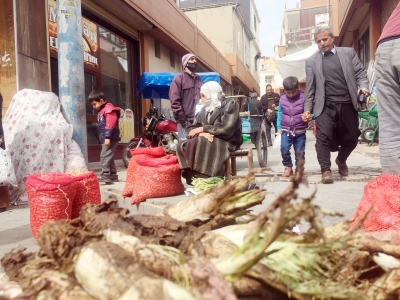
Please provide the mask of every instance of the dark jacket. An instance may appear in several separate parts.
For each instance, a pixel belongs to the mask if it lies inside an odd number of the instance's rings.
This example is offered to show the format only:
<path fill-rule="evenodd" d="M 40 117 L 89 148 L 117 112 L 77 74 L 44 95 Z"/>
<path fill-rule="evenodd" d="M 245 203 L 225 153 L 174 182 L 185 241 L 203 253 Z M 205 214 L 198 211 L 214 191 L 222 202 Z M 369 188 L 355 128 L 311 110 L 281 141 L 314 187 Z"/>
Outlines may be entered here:
<path fill-rule="evenodd" d="M 268 101 L 268 95 L 266 94 L 263 95 L 260 100 L 260 107 L 263 112 L 267 112 L 268 109 L 272 109 L 273 111 L 272 104 L 275 104 L 276 107 L 280 106 L 279 105 L 280 98 L 279 94 L 275 93 L 272 93 L 273 101 Z"/>
<path fill-rule="evenodd" d="M 200 98 L 200 89 L 203 84 L 203 81 L 200 76 L 196 74 L 193 76 L 188 73 L 184 71 L 176 75 L 173 80 L 170 87 L 169 94 L 169 98 L 171 102 L 171 107 L 174 114 L 175 119 L 178 120 L 178 115 L 184 115 L 186 121 L 192 121 L 194 120 L 196 105 Z"/>
<path fill-rule="evenodd" d="M 323 57 L 321 52 L 319 50 L 306 60 L 306 77 L 305 110 L 314 113 L 316 118 L 321 114 L 325 106 L 325 99 L 326 95 L 325 84 L 325 78 L 323 74 Z M 348 90 L 355 110 L 357 110 L 357 92 L 358 88 L 364 88 L 368 90 L 369 86 L 369 82 L 367 74 L 356 53 L 353 48 L 347 47 L 335 47 L 340 63 L 342 67 Z"/>
<path fill-rule="evenodd" d="M 119 128 L 120 108 L 115 106 L 111 103 L 107 102 L 101 106 L 98 115 L 98 138 L 101 144 L 103 144 L 106 138 L 107 138 L 113 141 L 120 141 L 120 132 Z"/>
<path fill-rule="evenodd" d="M 199 172 L 208 176 L 223 176 L 224 165 L 230 154 L 230 151 L 238 150 L 243 142 L 241 131 L 241 120 L 239 116 L 239 105 L 236 100 L 228 98 L 221 102 L 221 108 L 215 108 L 209 119 L 207 117 L 207 112 L 204 106 L 200 112 L 196 114 L 193 124 L 187 126 L 185 130 L 188 134 L 192 129 L 203 127 L 204 132 L 209 133 L 214 135 L 213 142 L 209 142 L 206 138 L 199 136 L 191 138 L 178 144 L 177 154 L 181 170 L 189 168 L 194 171 Z"/>
<path fill-rule="evenodd" d="M 278 121 L 280 119 L 280 128 L 284 131 L 296 134 L 305 133 L 309 123 L 303 121 L 301 116 L 304 111 L 304 93 L 299 92 L 295 97 L 291 99 L 284 95 L 280 98 L 280 108 L 279 113 L 281 113 L 280 118 L 278 117 Z"/>

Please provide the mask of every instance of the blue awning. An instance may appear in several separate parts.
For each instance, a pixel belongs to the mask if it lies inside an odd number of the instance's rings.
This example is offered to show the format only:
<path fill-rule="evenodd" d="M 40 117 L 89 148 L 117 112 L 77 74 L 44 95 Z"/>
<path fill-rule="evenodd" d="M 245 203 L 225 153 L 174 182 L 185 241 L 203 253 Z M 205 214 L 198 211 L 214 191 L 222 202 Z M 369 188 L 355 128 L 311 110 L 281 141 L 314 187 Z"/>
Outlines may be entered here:
<path fill-rule="evenodd" d="M 174 77 L 177 73 L 162 72 L 158 73 L 152 73 L 144 72 L 140 77 L 138 81 L 137 86 L 138 97 L 151 98 L 153 90 L 159 94 L 161 98 L 165 99 L 169 99 L 168 92 L 171 84 Z M 220 75 L 215 72 L 204 72 L 200 73 L 196 73 L 202 78 L 203 82 L 214 81 L 220 82 Z"/>

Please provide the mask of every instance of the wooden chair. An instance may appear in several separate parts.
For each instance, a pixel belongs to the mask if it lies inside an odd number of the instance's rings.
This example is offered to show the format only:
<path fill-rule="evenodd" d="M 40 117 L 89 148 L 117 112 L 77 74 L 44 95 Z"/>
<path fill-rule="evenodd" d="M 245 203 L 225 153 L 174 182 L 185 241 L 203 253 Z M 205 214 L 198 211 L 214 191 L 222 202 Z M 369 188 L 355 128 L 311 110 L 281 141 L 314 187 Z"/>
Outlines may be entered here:
<path fill-rule="evenodd" d="M 237 175 L 236 160 L 237 157 L 240 157 L 247 156 L 248 162 L 248 168 L 249 170 L 253 169 L 254 165 L 253 164 L 253 153 L 251 148 L 243 148 L 245 149 L 240 149 L 233 152 L 230 152 L 230 156 L 229 157 L 226 161 L 226 176 L 228 180 L 230 180 Z"/>

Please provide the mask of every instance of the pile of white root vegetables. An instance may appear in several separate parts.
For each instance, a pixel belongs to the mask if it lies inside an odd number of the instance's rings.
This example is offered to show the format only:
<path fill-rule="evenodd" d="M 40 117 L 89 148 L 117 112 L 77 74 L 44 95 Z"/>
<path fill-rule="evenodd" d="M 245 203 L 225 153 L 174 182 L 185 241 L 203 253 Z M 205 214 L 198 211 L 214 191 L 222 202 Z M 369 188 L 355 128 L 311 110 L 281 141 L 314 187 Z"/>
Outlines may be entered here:
<path fill-rule="evenodd" d="M 336 216 L 340 214 L 326 211 L 312 204 L 313 194 L 305 199 L 298 199 L 297 189 L 300 184 L 308 184 L 301 176 L 293 178 L 286 190 L 261 213 L 256 216 L 250 214 L 249 209 L 263 201 L 266 193 L 263 189 L 245 190 L 249 183 L 254 181 L 254 174 L 250 173 L 246 178 L 220 183 L 211 189 L 167 208 L 158 215 L 139 215 L 129 216 L 126 209 L 115 208 L 115 200 L 110 200 L 98 205 L 87 205 L 81 210 L 79 218 L 67 222 L 59 221 L 45 223 L 40 229 L 37 238 L 40 249 L 35 253 L 25 253 L 23 249 L 15 249 L 1 259 L 5 274 L 0 280 L 0 299 L 130 299 L 137 300 L 168 299 L 179 300 L 202 299 L 212 300 L 227 299 L 348 299 L 399 299 L 400 283 L 400 247 L 365 235 L 358 226 L 348 231 L 350 221 L 342 222 L 332 227 L 324 228 L 322 220 L 325 215 Z M 303 234 L 292 233 L 292 227 L 302 222 L 308 222 L 311 228 Z"/>

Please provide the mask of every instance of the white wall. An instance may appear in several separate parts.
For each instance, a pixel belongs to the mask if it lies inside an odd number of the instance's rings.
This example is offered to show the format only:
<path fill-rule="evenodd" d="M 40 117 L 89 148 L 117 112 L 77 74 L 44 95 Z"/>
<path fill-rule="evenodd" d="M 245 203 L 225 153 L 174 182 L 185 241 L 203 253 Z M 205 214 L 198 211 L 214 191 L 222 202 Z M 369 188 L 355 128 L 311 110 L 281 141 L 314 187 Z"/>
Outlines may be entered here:
<path fill-rule="evenodd" d="M 201 31 L 212 43 L 221 53 L 226 54 L 231 53 L 235 53 L 234 51 L 237 37 L 234 35 L 234 31 L 232 31 L 233 26 L 233 17 L 232 6 L 222 6 L 220 7 L 212 8 L 200 9 L 189 11 L 185 11 L 185 13 L 189 18 Z"/>
<path fill-rule="evenodd" d="M 181 72 L 182 68 L 181 63 L 181 57 L 174 53 L 175 59 L 175 68 L 171 67 L 170 62 L 170 49 L 164 45 L 160 43 L 160 50 L 161 58 L 155 57 L 155 41 L 152 37 L 148 36 L 149 45 L 148 49 L 149 53 L 149 72 Z"/>

